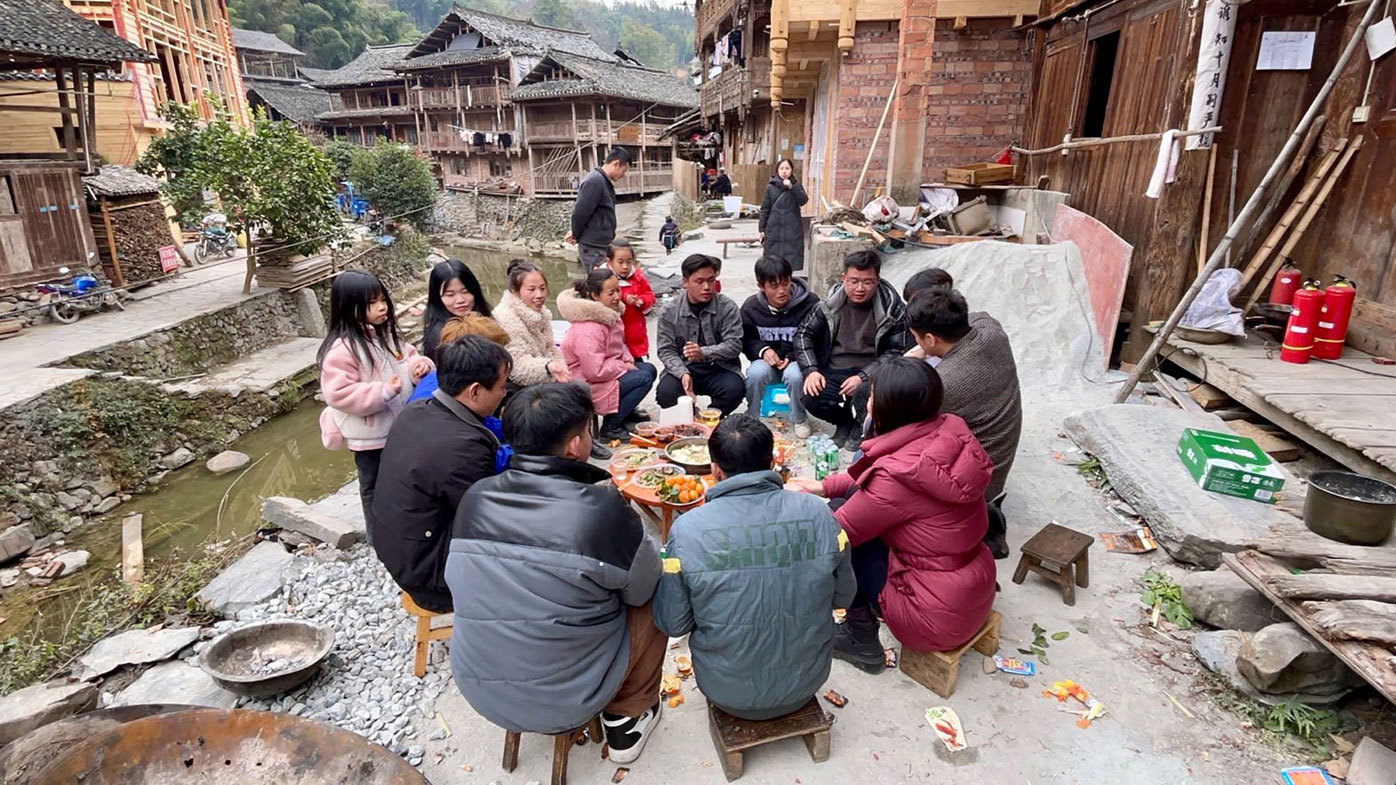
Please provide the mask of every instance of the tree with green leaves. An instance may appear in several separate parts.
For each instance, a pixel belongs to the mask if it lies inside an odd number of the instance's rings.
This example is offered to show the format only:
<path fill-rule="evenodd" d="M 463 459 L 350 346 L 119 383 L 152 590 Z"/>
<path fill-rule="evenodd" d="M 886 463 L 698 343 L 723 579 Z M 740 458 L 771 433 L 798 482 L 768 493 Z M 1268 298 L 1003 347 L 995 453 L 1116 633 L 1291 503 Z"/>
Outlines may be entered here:
<path fill-rule="evenodd" d="M 627 20 L 623 21 L 618 46 L 629 55 L 647 66 L 664 69 L 671 67 L 674 60 L 674 48 L 672 43 L 652 27 Z"/>
<path fill-rule="evenodd" d="M 360 146 L 338 139 L 333 139 L 328 141 L 321 147 L 321 151 L 329 158 L 334 168 L 334 177 L 337 183 L 350 179 L 353 160 L 355 153 L 362 149 Z"/>
<path fill-rule="evenodd" d="M 571 8 L 563 4 L 562 0 L 537 0 L 531 11 L 532 20 L 537 24 L 552 27 L 568 29 L 577 29 L 577 20 Z"/>
<path fill-rule="evenodd" d="M 311 65 L 336 69 L 350 61 L 368 46 L 413 41 L 420 35 L 411 18 L 400 10 L 360 0 L 228 0 L 229 14 L 235 26 L 274 33 L 307 53 Z"/>
<path fill-rule="evenodd" d="M 380 216 L 408 222 L 419 228 L 425 227 L 437 195 L 437 186 L 428 163 L 410 147 L 398 143 L 381 142 L 374 147 L 356 150 L 350 170 L 351 180 Z"/>

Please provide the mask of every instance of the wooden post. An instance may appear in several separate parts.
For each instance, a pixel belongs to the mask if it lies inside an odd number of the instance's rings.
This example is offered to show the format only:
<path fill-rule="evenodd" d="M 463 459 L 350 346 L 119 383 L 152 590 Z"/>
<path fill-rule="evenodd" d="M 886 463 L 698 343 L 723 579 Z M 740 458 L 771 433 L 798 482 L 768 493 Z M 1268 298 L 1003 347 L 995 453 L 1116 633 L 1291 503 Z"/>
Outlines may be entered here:
<path fill-rule="evenodd" d="M 83 166 L 83 174 L 89 174 L 93 172 L 93 161 L 91 149 L 93 138 L 90 134 L 89 120 L 90 116 L 87 112 L 87 105 L 83 94 L 85 82 L 84 71 L 80 68 L 75 68 L 73 74 L 74 106 L 80 144 L 82 148 Z"/>
<path fill-rule="evenodd" d="M 57 90 L 57 95 L 61 118 L 64 150 L 66 160 L 72 160 L 76 159 L 75 141 L 69 104 L 69 97 L 65 68 L 55 67 L 54 72 Z"/>
<path fill-rule="evenodd" d="M 770 82 L 770 103 L 773 109 L 778 109 L 783 95 L 783 87 L 789 44 L 789 0 L 772 0 L 770 8 L 770 36 L 769 49 L 772 62 Z M 751 46 L 745 40 L 743 46 Z M 744 96 L 741 104 L 747 103 Z"/>
<path fill-rule="evenodd" d="M 1214 142 L 1211 146 L 1205 183 L 1201 219 L 1201 228 L 1197 254 L 1197 270 L 1200 272 L 1206 262 L 1210 221 L 1210 216 L 1218 145 Z"/>
<path fill-rule="evenodd" d="M 140 584 L 143 580 L 143 547 L 142 530 L 143 516 L 138 513 L 126 516 L 122 522 L 122 578 L 125 583 L 133 585 Z"/>
<path fill-rule="evenodd" d="M 112 260 L 113 280 L 117 287 L 126 285 L 118 257 L 113 228 L 108 207 L 108 200 L 104 197 L 99 197 L 99 203 L 109 250 Z"/>
<path fill-rule="evenodd" d="M 641 131 L 639 139 L 638 152 L 640 161 L 640 193 L 642 196 L 646 193 L 645 166 L 645 155 L 647 144 L 647 115 L 648 109 L 642 109 L 641 116 Z"/>
<path fill-rule="evenodd" d="M 584 175 L 585 173 L 583 158 L 581 150 L 581 146 L 579 130 L 577 124 L 576 107 L 574 102 L 569 102 L 569 107 L 571 111 L 572 123 L 577 160 L 578 173 Z"/>
<path fill-rule="evenodd" d="M 872 140 L 869 147 L 868 152 L 850 201 L 850 206 L 855 205 L 857 201 L 874 152 L 877 146 L 890 109 L 897 92 L 899 81 L 894 81 L 886 102 L 884 109 Z"/>

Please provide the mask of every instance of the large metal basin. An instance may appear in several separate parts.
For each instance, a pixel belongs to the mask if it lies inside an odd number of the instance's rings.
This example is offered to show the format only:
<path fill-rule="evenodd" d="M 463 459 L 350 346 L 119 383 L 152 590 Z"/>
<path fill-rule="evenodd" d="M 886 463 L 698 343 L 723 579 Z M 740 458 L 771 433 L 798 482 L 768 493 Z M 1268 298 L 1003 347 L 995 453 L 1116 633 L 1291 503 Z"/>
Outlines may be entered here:
<path fill-rule="evenodd" d="M 1311 474 L 1304 507 L 1304 522 L 1311 531 L 1324 537 L 1341 542 L 1364 546 L 1379 545 L 1389 538 L 1396 523 L 1396 486 L 1374 478 L 1354 473 L 1337 471 L 1322 471 Z"/>
<path fill-rule="evenodd" d="M 193 706 L 161 704 L 139 704 L 98 710 L 54 721 L 17 739 L 0 749 L 0 785 L 28 785 L 50 764 L 70 749 L 86 742 L 96 735 L 109 731 L 123 724 L 157 714 L 198 708 Z"/>
<path fill-rule="evenodd" d="M 32 785 L 233 785 L 429 785 L 428 780 L 398 756 L 360 736 L 329 725 L 286 714 L 244 710 L 196 709 L 153 716 L 125 724 L 70 750 L 41 773 Z"/>
<path fill-rule="evenodd" d="M 200 657 L 200 665 L 205 672 L 226 689 L 249 696 L 267 697 L 289 691 L 311 678 L 333 647 L 334 635 L 331 627 L 293 620 L 280 620 L 253 624 L 229 631 L 213 641 Z"/>

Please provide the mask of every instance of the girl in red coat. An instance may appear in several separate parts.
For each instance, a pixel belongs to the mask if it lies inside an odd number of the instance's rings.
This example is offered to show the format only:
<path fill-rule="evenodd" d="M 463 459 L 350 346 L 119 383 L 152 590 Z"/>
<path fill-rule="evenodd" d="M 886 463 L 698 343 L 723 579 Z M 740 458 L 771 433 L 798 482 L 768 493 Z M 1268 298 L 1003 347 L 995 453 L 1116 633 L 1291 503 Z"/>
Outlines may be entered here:
<path fill-rule="evenodd" d="M 636 263 L 634 251 L 628 241 L 619 238 L 612 241 L 607 250 L 607 265 L 619 280 L 621 299 L 627 307 L 621 317 L 624 329 L 625 343 L 634 361 L 643 360 L 647 355 L 649 346 L 646 322 L 646 316 L 656 302 L 656 297 L 646 276 Z"/>
<path fill-rule="evenodd" d="M 875 436 L 862 442 L 863 455 L 847 472 L 829 476 L 821 483 L 801 479 L 793 483 L 802 490 L 821 493 L 834 501 L 835 515 L 853 546 L 852 559 L 859 590 L 836 637 L 834 655 L 872 674 L 885 669 L 877 616 L 882 616 L 897 639 L 913 651 L 950 651 L 966 643 L 987 619 L 994 599 L 996 572 L 992 555 L 982 541 L 988 525 L 984 493 L 994 465 L 960 416 L 941 413 L 942 385 L 937 372 L 922 361 L 899 357 L 881 363 L 872 375 L 869 411 Z"/>

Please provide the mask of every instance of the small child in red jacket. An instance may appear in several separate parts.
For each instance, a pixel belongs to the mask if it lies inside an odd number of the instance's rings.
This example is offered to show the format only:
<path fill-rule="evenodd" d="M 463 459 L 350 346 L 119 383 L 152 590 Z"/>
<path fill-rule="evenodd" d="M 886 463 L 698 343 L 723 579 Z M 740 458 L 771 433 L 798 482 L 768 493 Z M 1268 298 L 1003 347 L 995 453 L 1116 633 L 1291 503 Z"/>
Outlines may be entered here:
<path fill-rule="evenodd" d="M 642 360 L 647 356 L 649 345 L 646 321 L 646 315 L 655 304 L 656 299 L 650 283 L 635 261 L 635 253 L 627 240 L 617 238 L 607 247 L 607 265 L 620 279 L 621 297 L 626 306 L 622 318 L 626 346 L 635 360 Z"/>

